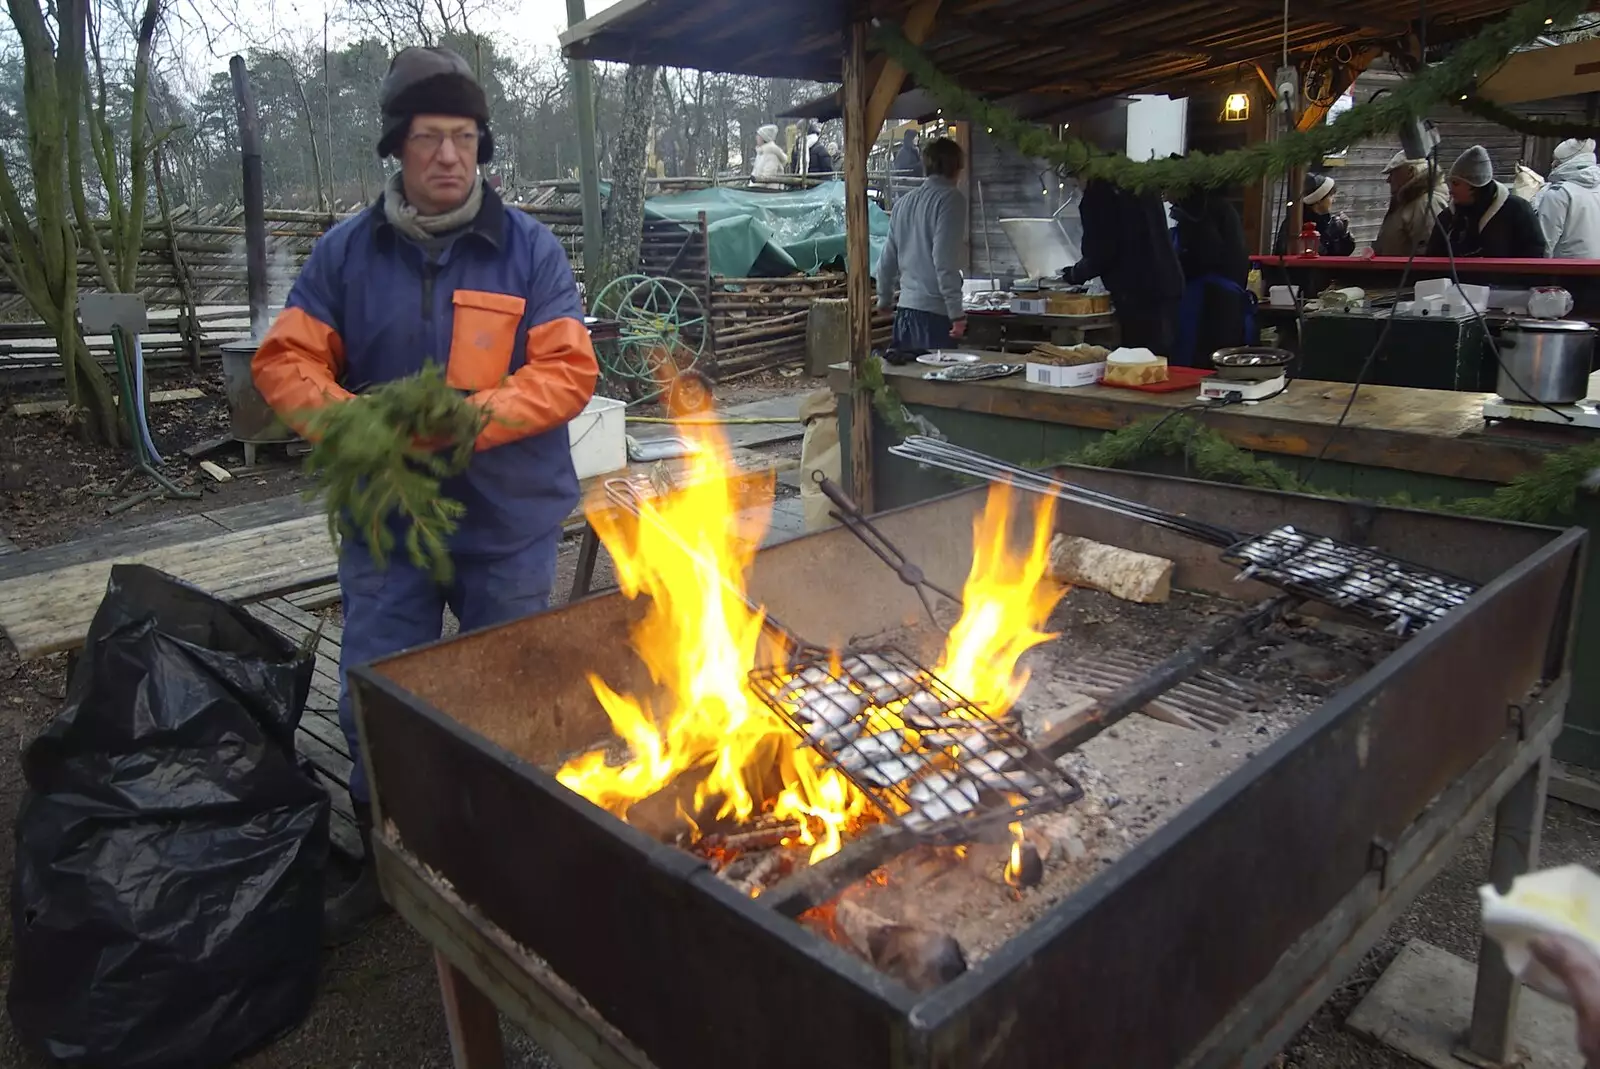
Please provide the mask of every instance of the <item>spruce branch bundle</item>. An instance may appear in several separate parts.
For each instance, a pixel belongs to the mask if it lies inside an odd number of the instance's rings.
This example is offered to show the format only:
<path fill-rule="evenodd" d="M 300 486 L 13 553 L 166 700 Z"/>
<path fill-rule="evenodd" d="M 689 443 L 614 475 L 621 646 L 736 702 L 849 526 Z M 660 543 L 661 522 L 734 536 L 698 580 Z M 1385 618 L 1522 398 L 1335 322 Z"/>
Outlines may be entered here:
<path fill-rule="evenodd" d="M 442 368 L 430 366 L 417 375 L 390 382 L 343 402 L 324 406 L 301 416 L 306 438 L 314 443 L 305 468 L 318 483 L 311 493 L 324 495 L 331 535 L 361 538 L 380 567 L 386 567 L 397 540 L 389 521 L 397 512 L 405 521 L 405 549 L 412 563 L 444 584 L 454 575 L 447 544 L 465 506 L 441 495 L 441 481 L 465 470 L 473 455 L 476 438 L 487 424 L 487 414 L 446 383 Z"/>

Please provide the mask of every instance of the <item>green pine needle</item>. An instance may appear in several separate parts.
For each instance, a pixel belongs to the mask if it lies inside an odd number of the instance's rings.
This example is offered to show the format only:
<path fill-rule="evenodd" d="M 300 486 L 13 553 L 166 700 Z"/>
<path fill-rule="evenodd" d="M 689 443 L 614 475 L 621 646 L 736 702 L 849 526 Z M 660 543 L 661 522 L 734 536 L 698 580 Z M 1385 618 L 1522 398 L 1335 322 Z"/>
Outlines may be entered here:
<path fill-rule="evenodd" d="M 488 422 L 483 411 L 446 383 L 443 370 L 431 365 L 418 375 L 385 384 L 348 401 L 324 406 L 301 415 L 307 436 L 314 444 L 304 466 L 317 482 L 311 494 L 324 494 L 331 536 L 360 536 L 381 569 L 397 545 L 389 520 L 396 512 L 405 519 L 405 551 L 414 565 L 429 572 L 439 583 L 449 583 L 454 571 L 447 546 L 465 507 L 440 495 L 442 481 L 465 470 L 473 455 L 476 438 Z"/>

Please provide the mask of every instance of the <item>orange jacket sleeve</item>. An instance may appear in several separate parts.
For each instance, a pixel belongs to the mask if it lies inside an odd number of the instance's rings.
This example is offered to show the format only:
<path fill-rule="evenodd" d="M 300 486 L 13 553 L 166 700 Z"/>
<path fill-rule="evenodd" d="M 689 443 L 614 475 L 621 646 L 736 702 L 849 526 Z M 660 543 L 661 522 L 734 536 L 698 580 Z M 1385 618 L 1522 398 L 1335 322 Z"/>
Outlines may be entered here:
<path fill-rule="evenodd" d="M 598 375 L 598 364 L 587 330 L 579 319 L 564 315 L 528 328 L 525 364 L 494 387 L 472 394 L 470 400 L 484 408 L 490 421 L 475 443 L 480 450 L 493 448 L 564 425 L 581 412 L 593 394 Z"/>
<path fill-rule="evenodd" d="M 284 308 L 262 341 L 252 361 L 252 374 L 259 392 L 278 415 L 298 432 L 304 434 L 303 414 L 328 403 L 348 399 L 353 395 L 337 383 L 344 367 L 345 347 L 338 329 L 337 298 L 339 290 L 335 274 L 339 258 L 326 237 L 317 243 L 292 287 Z"/>

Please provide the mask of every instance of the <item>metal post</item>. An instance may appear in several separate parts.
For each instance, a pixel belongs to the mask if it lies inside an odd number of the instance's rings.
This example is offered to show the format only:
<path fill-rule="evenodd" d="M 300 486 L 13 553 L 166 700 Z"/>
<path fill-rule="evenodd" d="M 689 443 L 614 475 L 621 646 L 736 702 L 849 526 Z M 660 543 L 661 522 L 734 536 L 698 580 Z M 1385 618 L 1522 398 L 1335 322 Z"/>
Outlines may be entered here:
<path fill-rule="evenodd" d="M 1521 985 L 1508 971 L 1499 945 L 1485 937 L 1480 946 L 1472 1019 L 1463 1049 L 1457 1056 L 1476 1065 L 1498 1067 L 1512 1064 L 1515 1057 L 1515 1025 Z M 1549 768 L 1548 752 L 1516 783 L 1496 808 L 1495 829 L 1490 865 L 1490 881 L 1502 894 L 1508 891 L 1514 878 L 1537 867 Z"/>
<path fill-rule="evenodd" d="M 574 59 L 569 62 L 570 77 L 578 126 L 579 158 L 579 179 L 582 201 L 583 267 L 586 292 L 592 297 L 591 287 L 599 275 L 604 242 L 596 143 L 594 92 L 592 78 L 592 66 L 588 60 Z M 585 0 L 566 0 L 569 28 L 586 20 Z"/>
<path fill-rule="evenodd" d="M 260 341 L 268 326 L 268 291 L 263 172 L 256 107 L 244 57 L 235 55 L 229 62 L 236 102 L 238 126 L 242 158 L 242 185 L 246 251 L 247 296 L 253 337 Z"/>

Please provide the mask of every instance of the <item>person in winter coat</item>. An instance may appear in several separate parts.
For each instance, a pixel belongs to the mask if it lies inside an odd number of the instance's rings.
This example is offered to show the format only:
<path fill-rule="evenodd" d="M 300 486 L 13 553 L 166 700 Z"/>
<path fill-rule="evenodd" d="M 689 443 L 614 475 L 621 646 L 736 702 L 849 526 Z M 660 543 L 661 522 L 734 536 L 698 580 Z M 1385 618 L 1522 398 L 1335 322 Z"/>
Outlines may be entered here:
<path fill-rule="evenodd" d="M 1428 255 L 1479 258 L 1542 258 L 1546 256 L 1545 239 L 1532 205 L 1512 194 L 1507 186 L 1494 179 L 1491 159 L 1482 145 L 1474 145 L 1461 154 L 1452 166 L 1449 178 L 1449 190 L 1452 203 L 1440 216 L 1429 242 Z"/>
<path fill-rule="evenodd" d="M 917 132 L 909 129 L 904 132 L 901 144 L 897 149 L 892 164 L 893 174 L 903 177 L 919 177 L 923 174 L 921 155 L 917 145 Z"/>
<path fill-rule="evenodd" d="M 1176 252 L 1185 282 L 1181 307 L 1179 342 L 1171 361 L 1184 366 L 1209 367 L 1211 354 L 1218 349 L 1253 343 L 1255 336 L 1255 299 L 1247 289 L 1250 260 L 1242 222 L 1232 204 L 1217 191 L 1199 190 L 1173 200 L 1171 214 L 1176 224 Z"/>
<path fill-rule="evenodd" d="M 821 142 L 820 128 L 815 123 L 809 123 L 807 131 L 803 138 L 798 138 L 790 154 L 790 166 L 792 173 L 816 175 L 826 177 L 834 170 L 833 161 L 826 148 Z"/>
<path fill-rule="evenodd" d="M 347 669 L 440 638 L 447 604 L 465 632 L 541 611 L 548 605 L 563 524 L 580 497 L 566 427 L 593 395 L 598 369 L 569 260 L 559 241 L 532 215 L 508 208 L 479 175 L 494 153 L 486 95 L 467 61 L 447 49 L 412 47 L 397 52 L 381 84 L 379 155 L 398 158 L 400 167 L 372 207 L 337 224 L 318 240 L 252 362 L 253 383 L 288 424 L 303 429 L 305 413 L 434 366 L 443 368 L 447 383 L 488 416 L 466 471 L 443 482 L 442 493 L 465 507 L 448 547 L 455 574 L 446 585 L 399 552 L 380 565 L 360 534 L 346 535 L 339 548 L 338 574 L 344 612 L 339 717 L 354 763 L 348 788 L 358 823 L 370 843 L 372 816 L 357 727 L 344 677 Z M 369 851 L 358 880 L 328 907 L 328 936 L 343 941 L 384 905 Z"/>
<path fill-rule="evenodd" d="M 1408 159 L 1403 151 L 1395 154 L 1383 171 L 1391 192 L 1390 203 L 1373 244 L 1373 253 L 1378 256 L 1407 257 L 1424 254 L 1439 215 L 1450 203 L 1444 175 L 1426 159 Z"/>
<path fill-rule="evenodd" d="M 785 173 L 787 158 L 782 148 L 776 144 L 778 129 L 776 125 L 767 124 L 759 127 L 756 134 L 755 160 L 752 167 L 752 178 L 759 180 L 780 177 Z M 783 188 L 781 184 L 766 183 L 762 188 Z"/>
<path fill-rule="evenodd" d="M 966 259 L 967 203 L 956 182 L 965 164 L 964 153 L 954 140 L 938 137 L 923 150 L 926 181 L 893 204 L 888 238 L 881 255 L 876 277 L 879 308 L 895 308 L 891 347 L 904 351 L 924 351 L 945 348 L 964 335 L 966 326 L 961 268 Z"/>
<path fill-rule="evenodd" d="M 1303 223 L 1314 223 L 1319 236 L 1319 253 L 1323 256 L 1351 256 L 1355 250 L 1355 242 L 1349 231 L 1349 220 L 1341 213 L 1335 214 L 1333 207 L 1337 189 L 1334 178 L 1308 171 L 1302 188 Z M 1297 234 L 1290 234 L 1291 217 L 1287 215 L 1280 227 L 1274 247 L 1275 255 L 1287 255 Z"/>
<path fill-rule="evenodd" d="M 1080 208 L 1083 231 L 1081 260 L 1062 272 L 1066 281 L 1079 286 L 1099 277 L 1111 295 L 1123 347 L 1145 347 L 1157 355 L 1173 359 L 1177 352 L 1179 319 L 1184 283 L 1161 198 L 1153 193 L 1134 193 L 1100 179 L 1088 183 Z"/>
<path fill-rule="evenodd" d="M 1591 139 L 1567 139 L 1555 149 L 1553 167 L 1543 188 L 1535 195 L 1532 204 L 1545 239 L 1547 253 L 1550 257 L 1564 259 L 1600 259 L 1600 166 L 1596 160 L 1595 142 Z"/>

